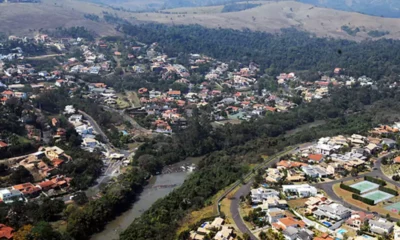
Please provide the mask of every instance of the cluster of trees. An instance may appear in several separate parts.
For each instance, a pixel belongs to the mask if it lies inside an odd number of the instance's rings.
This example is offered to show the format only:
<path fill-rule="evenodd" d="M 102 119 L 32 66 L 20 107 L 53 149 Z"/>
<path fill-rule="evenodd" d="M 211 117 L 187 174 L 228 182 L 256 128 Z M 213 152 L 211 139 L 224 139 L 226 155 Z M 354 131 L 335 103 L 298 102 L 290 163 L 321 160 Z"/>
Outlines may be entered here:
<path fill-rule="evenodd" d="M 196 25 L 168 27 L 164 25 L 155 24 L 133 25 L 126 24 L 121 27 L 122 32 L 135 37 L 140 41 L 148 43 L 158 42 L 168 55 L 177 55 L 177 53 L 203 53 L 223 61 L 237 60 L 244 63 L 252 61 L 256 62 L 272 76 L 283 72 L 305 70 L 310 70 L 314 72 L 323 71 L 332 71 L 336 66 L 348 69 L 349 73 L 356 76 L 366 75 L 378 80 L 382 76 L 398 75 L 400 71 L 400 45 L 400 41 L 384 39 L 376 41 L 366 41 L 358 43 L 352 41 L 316 38 L 308 33 L 291 29 L 283 30 L 281 34 L 272 34 L 247 30 L 242 31 L 229 29 L 209 29 Z"/>
<path fill-rule="evenodd" d="M 45 33 L 53 37 L 58 38 L 66 38 L 64 37 L 78 38 L 78 37 L 86 39 L 90 41 L 93 41 L 96 36 L 96 34 L 95 33 L 88 30 L 84 27 L 73 27 L 67 28 L 59 27 L 54 30 L 51 31 L 49 30 L 42 31 Z"/>
<path fill-rule="evenodd" d="M 244 220 L 252 223 L 258 227 L 262 227 L 265 226 L 266 222 L 264 218 L 265 218 L 266 214 L 266 212 L 263 212 L 261 208 L 257 208 L 255 209 L 250 211 L 248 215 L 243 217 Z"/>

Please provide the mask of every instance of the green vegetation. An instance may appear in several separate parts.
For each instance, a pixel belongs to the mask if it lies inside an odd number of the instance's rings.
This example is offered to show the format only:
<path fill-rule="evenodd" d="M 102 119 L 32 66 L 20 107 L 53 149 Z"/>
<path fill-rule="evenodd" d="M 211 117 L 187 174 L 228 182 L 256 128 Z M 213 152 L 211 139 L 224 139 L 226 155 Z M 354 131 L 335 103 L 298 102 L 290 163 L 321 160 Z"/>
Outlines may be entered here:
<path fill-rule="evenodd" d="M 375 38 L 382 37 L 390 33 L 391 32 L 386 31 L 372 30 L 374 31 L 370 31 L 369 30 L 368 35 Z"/>
<path fill-rule="evenodd" d="M 348 26 L 343 26 L 340 28 L 348 34 L 352 36 L 355 36 L 359 31 L 360 33 L 360 29 L 358 27 L 354 29 L 353 29 Z"/>
<path fill-rule="evenodd" d="M 381 186 L 385 186 L 386 184 L 387 183 L 383 180 L 369 176 L 365 176 L 364 179 L 365 180 L 378 184 Z"/>
<path fill-rule="evenodd" d="M 352 194 L 352 198 L 356 200 L 358 200 L 369 205 L 375 205 L 374 200 L 362 197 L 362 196 L 356 194 Z"/>
<path fill-rule="evenodd" d="M 399 195 L 397 191 L 393 189 L 381 186 L 380 185 L 379 190 L 390 194 L 391 194 L 395 196 L 398 196 Z"/>
<path fill-rule="evenodd" d="M 169 55 L 173 55 L 178 52 L 185 53 L 202 53 L 223 61 L 237 60 L 243 63 L 255 62 L 271 76 L 275 76 L 282 72 L 306 70 L 311 72 L 330 71 L 339 66 L 351 69 L 349 73 L 355 77 L 365 75 L 377 80 L 384 76 L 393 78 L 400 69 L 400 47 L 400 41 L 381 39 L 377 41 L 368 41 L 357 43 L 352 41 L 316 38 L 305 32 L 301 32 L 291 29 L 286 29 L 280 35 L 260 32 L 243 31 L 228 29 L 210 29 L 195 25 L 170 27 L 156 24 L 147 24 L 145 25 L 123 25 L 121 29 L 126 34 L 134 36 L 140 41 L 150 44 L 156 42 L 163 46 L 164 51 Z"/>
<path fill-rule="evenodd" d="M 248 9 L 254 8 L 260 6 L 261 6 L 261 4 L 245 3 L 236 3 L 232 4 L 229 4 L 224 6 L 222 10 L 223 13 L 228 12 L 235 12 L 242 11 Z"/>
<path fill-rule="evenodd" d="M 341 188 L 348 191 L 358 194 L 361 194 L 361 191 L 345 184 L 341 183 L 340 185 L 340 189 Z"/>

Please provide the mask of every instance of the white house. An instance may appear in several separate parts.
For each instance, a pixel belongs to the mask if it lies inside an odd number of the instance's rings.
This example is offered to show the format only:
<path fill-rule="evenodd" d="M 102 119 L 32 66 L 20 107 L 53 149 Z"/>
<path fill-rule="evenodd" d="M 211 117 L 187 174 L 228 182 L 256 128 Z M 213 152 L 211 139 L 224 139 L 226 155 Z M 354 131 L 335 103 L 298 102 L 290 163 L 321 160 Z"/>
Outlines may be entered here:
<path fill-rule="evenodd" d="M 279 192 L 273 189 L 265 189 L 267 188 L 259 187 L 261 188 L 253 189 L 251 190 L 251 194 L 252 202 L 255 203 L 261 203 L 269 197 L 277 197 L 279 196 Z"/>
<path fill-rule="evenodd" d="M 67 105 L 66 107 L 65 105 L 64 113 L 67 114 L 73 114 L 77 111 L 76 110 L 73 106 L 74 105 Z"/>
<path fill-rule="evenodd" d="M 19 191 L 17 190 L 1 189 L 0 192 L 0 198 L 1 198 L 3 202 L 13 202 L 13 200 L 22 198 L 23 194 Z"/>
<path fill-rule="evenodd" d="M 312 213 L 318 218 L 324 217 L 326 218 L 333 219 L 338 221 L 346 219 L 350 217 L 351 215 L 351 210 L 338 203 L 334 203 L 330 204 L 325 204 L 318 206 L 318 209 Z"/>
<path fill-rule="evenodd" d="M 297 197 L 304 198 L 314 196 L 317 194 L 317 189 L 314 187 L 307 184 L 303 184 L 301 185 L 282 185 L 283 191 L 290 199 L 291 196 L 291 198 L 295 197 L 294 194 Z"/>
<path fill-rule="evenodd" d="M 391 222 L 381 218 L 382 219 L 376 220 L 369 220 L 369 223 L 370 231 L 374 233 L 381 234 L 388 234 L 392 232 L 394 227 L 394 223 Z"/>

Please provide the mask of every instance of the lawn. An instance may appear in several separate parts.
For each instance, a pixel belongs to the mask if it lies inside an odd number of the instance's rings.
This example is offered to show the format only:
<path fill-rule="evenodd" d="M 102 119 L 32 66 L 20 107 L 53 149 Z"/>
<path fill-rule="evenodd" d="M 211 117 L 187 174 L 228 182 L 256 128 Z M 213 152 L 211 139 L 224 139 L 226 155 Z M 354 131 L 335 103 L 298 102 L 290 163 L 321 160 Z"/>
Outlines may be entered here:
<path fill-rule="evenodd" d="M 130 107 L 130 103 L 128 101 L 125 96 L 121 96 L 120 94 L 116 95 L 119 97 L 116 100 L 117 105 L 119 109 L 123 109 L 128 108 Z"/>
<path fill-rule="evenodd" d="M 381 169 L 384 174 L 390 177 L 394 175 L 395 173 L 399 173 L 400 168 L 400 164 L 390 164 L 386 165 L 381 165 Z"/>
<path fill-rule="evenodd" d="M 288 203 L 288 205 L 291 207 L 289 208 L 296 209 L 300 208 L 305 207 L 305 202 L 309 199 L 292 199 L 294 200 L 289 200 Z"/>
<path fill-rule="evenodd" d="M 141 106 L 139 98 L 136 92 L 132 91 L 126 91 L 127 97 L 131 104 L 132 105 L 135 107 L 139 107 Z"/>

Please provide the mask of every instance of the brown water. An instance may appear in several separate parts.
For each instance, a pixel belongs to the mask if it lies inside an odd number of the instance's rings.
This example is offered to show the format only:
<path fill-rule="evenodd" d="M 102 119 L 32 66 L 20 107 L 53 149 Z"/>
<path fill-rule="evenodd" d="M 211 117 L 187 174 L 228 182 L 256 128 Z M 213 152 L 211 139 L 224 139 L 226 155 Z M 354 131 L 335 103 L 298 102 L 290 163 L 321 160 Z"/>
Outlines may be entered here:
<path fill-rule="evenodd" d="M 119 234 L 125 230 L 133 221 L 136 218 L 141 216 L 143 212 L 150 208 L 155 201 L 166 196 L 175 188 L 180 186 L 185 180 L 190 173 L 188 172 L 176 172 L 156 176 L 155 182 L 146 187 L 140 195 L 137 201 L 135 201 L 131 209 L 125 212 L 109 223 L 108 223 L 103 231 L 92 236 L 91 240 L 112 240 L 119 239 Z M 174 187 L 160 188 L 162 187 L 153 187 L 156 186 L 160 186 L 161 185 L 174 185 Z"/>

